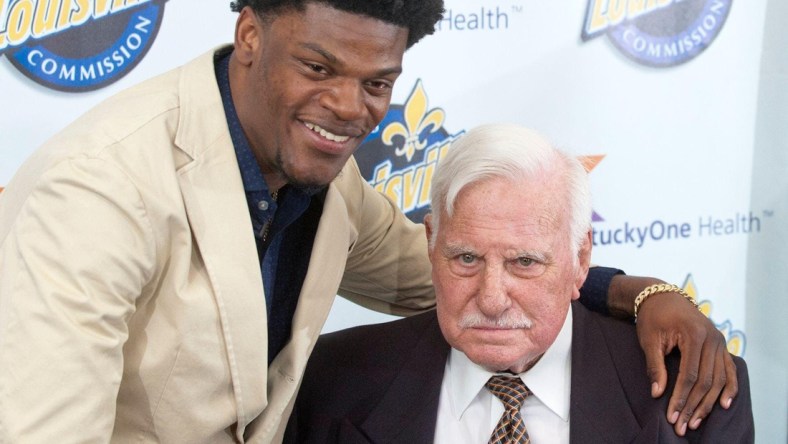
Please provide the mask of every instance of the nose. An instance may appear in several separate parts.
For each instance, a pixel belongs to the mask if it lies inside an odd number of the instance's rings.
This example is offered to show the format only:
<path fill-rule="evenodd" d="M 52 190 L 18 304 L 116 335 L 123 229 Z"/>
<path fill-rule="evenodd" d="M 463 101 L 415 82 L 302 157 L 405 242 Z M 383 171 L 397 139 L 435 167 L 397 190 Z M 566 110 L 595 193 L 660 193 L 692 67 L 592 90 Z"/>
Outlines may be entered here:
<path fill-rule="evenodd" d="M 340 119 L 344 121 L 349 121 L 358 120 L 364 117 L 366 111 L 365 100 L 365 93 L 362 86 L 359 82 L 352 79 L 343 79 L 339 78 L 334 80 L 334 84 L 321 96 L 320 104 L 324 107 L 330 110 Z"/>
<path fill-rule="evenodd" d="M 477 297 L 477 306 L 482 313 L 490 317 L 495 317 L 501 314 L 511 306 L 511 300 L 507 292 L 506 275 L 504 268 L 501 264 L 489 264 L 485 268 L 483 273 L 482 280 Z"/>

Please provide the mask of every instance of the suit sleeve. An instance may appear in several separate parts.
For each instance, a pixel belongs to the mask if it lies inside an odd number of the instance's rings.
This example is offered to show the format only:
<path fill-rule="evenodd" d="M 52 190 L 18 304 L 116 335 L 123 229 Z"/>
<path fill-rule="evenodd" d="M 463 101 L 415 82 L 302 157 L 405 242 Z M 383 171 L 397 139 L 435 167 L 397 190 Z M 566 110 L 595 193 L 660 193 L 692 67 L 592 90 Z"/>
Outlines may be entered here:
<path fill-rule="evenodd" d="M 8 233 L 0 242 L 0 398 L 0 442 L 108 442 L 113 429 L 118 389 L 123 373 L 123 346 L 128 336 L 127 322 L 135 310 L 135 303 L 153 274 L 155 249 L 151 227 L 138 191 L 118 167 L 102 159 L 81 158 L 61 161 L 42 175 L 19 206 L 17 216 L 3 221 L 2 231 Z M 5 192 L 14 193 L 13 185 Z"/>
<path fill-rule="evenodd" d="M 359 304 L 380 312 L 399 315 L 411 315 L 434 307 L 435 302 L 431 279 L 431 268 L 427 254 L 427 244 L 424 226 L 412 222 L 387 198 L 373 189 L 362 177 L 355 162 L 352 158 L 342 173 L 340 190 L 345 197 L 352 226 L 356 233 L 356 240 L 351 247 L 339 294 Z"/>

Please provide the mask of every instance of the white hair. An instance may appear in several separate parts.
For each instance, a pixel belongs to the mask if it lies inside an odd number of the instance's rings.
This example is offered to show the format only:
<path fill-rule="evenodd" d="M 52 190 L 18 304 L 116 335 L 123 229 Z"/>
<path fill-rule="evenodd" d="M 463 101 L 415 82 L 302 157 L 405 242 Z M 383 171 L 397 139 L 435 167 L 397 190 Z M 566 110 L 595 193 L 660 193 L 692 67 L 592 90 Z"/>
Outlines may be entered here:
<path fill-rule="evenodd" d="M 430 244 L 434 243 L 440 225 L 441 209 L 451 218 L 456 198 L 465 187 L 476 182 L 497 178 L 510 180 L 531 179 L 542 173 L 555 177 L 563 193 L 555 198 L 565 200 L 565 208 L 571 213 L 569 222 L 573 258 L 577 254 L 591 226 L 591 202 L 587 173 L 579 160 L 557 149 L 539 134 L 532 130 L 513 124 L 485 124 L 472 129 L 452 144 L 446 156 L 438 165 L 432 181 L 430 196 L 432 204 L 432 233 Z M 528 197 L 517 190 L 513 190 L 512 199 Z"/>

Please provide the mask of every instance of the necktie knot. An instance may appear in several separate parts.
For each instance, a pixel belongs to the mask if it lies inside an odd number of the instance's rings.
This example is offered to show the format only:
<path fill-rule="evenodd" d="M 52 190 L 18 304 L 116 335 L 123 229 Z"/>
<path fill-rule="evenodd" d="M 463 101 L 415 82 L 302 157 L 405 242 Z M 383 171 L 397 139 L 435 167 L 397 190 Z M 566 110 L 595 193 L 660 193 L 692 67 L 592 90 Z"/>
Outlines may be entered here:
<path fill-rule="evenodd" d="M 490 444 L 531 443 L 520 413 L 520 409 L 526 397 L 532 394 L 519 377 L 510 377 L 498 375 L 494 375 L 487 382 L 485 386 L 489 391 L 503 402 L 505 408 L 505 412 L 499 421 L 489 441 Z"/>
<path fill-rule="evenodd" d="M 486 383 L 486 388 L 498 398 L 502 401 L 507 411 L 512 409 L 519 410 L 527 396 L 532 393 L 525 385 L 519 377 L 510 377 L 498 375 L 494 375 Z"/>

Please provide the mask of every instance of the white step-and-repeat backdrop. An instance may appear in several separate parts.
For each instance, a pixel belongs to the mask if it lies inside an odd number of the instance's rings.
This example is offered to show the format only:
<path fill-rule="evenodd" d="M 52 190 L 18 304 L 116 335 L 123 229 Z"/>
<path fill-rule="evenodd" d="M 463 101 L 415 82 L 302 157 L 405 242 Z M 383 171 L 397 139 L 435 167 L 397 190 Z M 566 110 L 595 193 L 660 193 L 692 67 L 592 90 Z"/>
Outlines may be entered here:
<path fill-rule="evenodd" d="M 783 337 L 788 305 L 783 293 L 788 286 L 788 61 L 788 34 L 783 30 L 788 13 L 788 3 L 778 0 L 446 0 L 446 14 L 437 32 L 406 53 L 404 74 L 399 78 L 389 114 L 358 152 L 359 164 L 370 182 L 400 205 L 415 220 L 421 220 L 429 205 L 427 197 L 433 171 L 452 141 L 478 123 L 511 121 L 537 129 L 562 147 L 582 157 L 590 172 L 594 196 L 594 262 L 623 268 L 630 274 L 652 275 L 686 287 L 726 337 L 731 351 L 746 358 L 750 370 L 758 443 L 786 442 L 788 415 L 788 342 Z M 37 146 L 90 107 L 115 92 L 182 63 L 213 47 L 231 41 L 235 18 L 227 0 L 105 0 L 0 0 L 0 187 L 8 182 L 18 167 Z M 338 299 L 325 330 L 390 319 Z"/>

